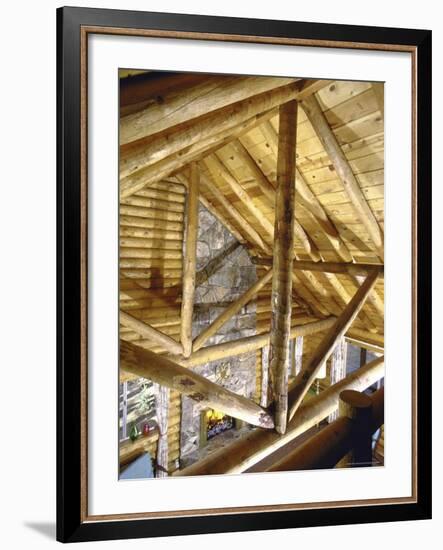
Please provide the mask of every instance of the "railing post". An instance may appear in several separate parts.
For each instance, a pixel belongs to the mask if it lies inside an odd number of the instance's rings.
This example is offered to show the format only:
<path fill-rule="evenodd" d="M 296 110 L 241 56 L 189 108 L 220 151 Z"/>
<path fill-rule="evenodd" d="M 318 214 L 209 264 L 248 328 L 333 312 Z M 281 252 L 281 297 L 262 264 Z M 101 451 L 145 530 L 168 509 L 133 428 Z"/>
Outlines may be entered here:
<path fill-rule="evenodd" d="M 372 408 L 372 400 L 367 394 L 352 390 L 343 390 L 339 396 L 339 415 L 349 418 L 353 424 L 352 432 L 353 448 L 337 465 L 339 467 L 353 466 L 354 467 L 366 467 L 372 465 L 372 443 L 371 430 Z"/>

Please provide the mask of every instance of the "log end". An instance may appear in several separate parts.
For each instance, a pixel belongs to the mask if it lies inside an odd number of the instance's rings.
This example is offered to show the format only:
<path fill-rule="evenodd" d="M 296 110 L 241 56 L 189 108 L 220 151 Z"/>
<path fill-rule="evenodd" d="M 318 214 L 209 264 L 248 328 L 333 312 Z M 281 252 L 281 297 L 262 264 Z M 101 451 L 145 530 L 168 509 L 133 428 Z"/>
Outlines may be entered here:
<path fill-rule="evenodd" d="M 287 425 L 287 408 L 282 409 L 280 410 L 277 408 L 275 415 L 275 428 L 277 432 L 281 435 L 283 435 L 286 433 Z"/>
<path fill-rule="evenodd" d="M 274 427 L 274 421 L 272 417 L 268 412 L 264 411 L 260 414 L 259 421 L 259 425 L 261 428 L 268 429 L 273 429 Z"/>

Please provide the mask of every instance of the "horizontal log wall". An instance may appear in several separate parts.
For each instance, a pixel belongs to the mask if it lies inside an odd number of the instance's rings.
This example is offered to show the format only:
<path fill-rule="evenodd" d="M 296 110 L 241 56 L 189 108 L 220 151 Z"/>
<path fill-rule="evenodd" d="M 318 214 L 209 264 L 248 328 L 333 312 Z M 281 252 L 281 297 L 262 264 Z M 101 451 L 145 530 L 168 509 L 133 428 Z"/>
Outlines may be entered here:
<path fill-rule="evenodd" d="M 170 180 L 154 184 L 121 201 L 120 212 L 120 306 L 121 310 L 157 329 L 179 343 L 180 339 L 180 320 L 182 281 L 182 254 L 186 190 L 183 185 Z M 168 438 L 169 455 L 168 460 L 168 471 L 175 471 L 179 452 L 181 401 L 178 392 L 170 391 L 170 400 Z M 120 326 L 120 335 L 123 340 L 129 341 L 160 354 L 165 351 L 160 345 L 141 335 L 129 327 Z M 145 449 L 155 456 L 156 452 L 156 441 L 152 441 Z M 121 379 L 134 378 L 121 372 Z"/>

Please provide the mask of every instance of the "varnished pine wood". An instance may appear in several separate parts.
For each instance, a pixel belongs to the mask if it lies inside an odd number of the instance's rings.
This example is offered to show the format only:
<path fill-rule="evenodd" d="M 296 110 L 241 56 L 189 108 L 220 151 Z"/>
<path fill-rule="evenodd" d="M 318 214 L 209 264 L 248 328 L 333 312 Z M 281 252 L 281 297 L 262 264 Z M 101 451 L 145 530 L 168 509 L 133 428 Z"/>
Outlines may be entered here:
<path fill-rule="evenodd" d="M 321 230 L 342 259 L 345 261 L 352 261 L 352 256 L 348 248 L 340 236 L 335 226 L 326 213 L 323 207 L 316 196 L 310 189 L 299 169 L 296 167 L 296 185 L 297 189 L 296 198 L 296 205 L 304 209 L 312 215 Z M 267 140 L 276 157 L 278 149 L 278 137 L 271 123 L 267 119 L 261 124 L 260 128 Z"/>
<path fill-rule="evenodd" d="M 211 336 L 212 336 L 242 308 L 253 299 L 260 290 L 272 278 L 272 270 L 270 270 L 241 296 L 229 306 L 204 330 L 196 337 L 193 343 L 193 351 L 198 351 Z"/>
<path fill-rule="evenodd" d="M 275 406 L 275 426 L 278 433 L 284 434 L 286 430 L 287 415 L 288 367 L 289 356 L 288 351 L 289 336 L 291 324 L 292 276 L 294 227 L 295 187 L 295 168 L 297 125 L 297 113 L 298 105 L 296 101 L 290 101 L 280 107 L 279 120 L 279 139 L 277 171 L 277 187 L 275 199 L 275 220 L 272 288 L 271 304 L 272 310 L 270 352 L 270 371 L 272 383 L 271 387 Z"/>
<path fill-rule="evenodd" d="M 352 170 L 341 148 L 326 119 L 315 95 L 312 95 L 301 102 L 303 108 L 330 158 L 333 165 L 342 182 L 345 191 L 359 216 L 360 220 L 365 226 L 372 239 L 379 256 L 383 259 L 384 255 L 384 240 L 383 233 L 375 217 L 364 196 Z"/>
<path fill-rule="evenodd" d="M 354 440 L 353 422 L 349 418 L 343 417 L 337 420 L 310 438 L 284 457 L 266 468 L 266 471 L 286 471 L 307 470 L 333 468 L 345 453 L 349 452 L 352 447 Z M 371 396 L 372 409 L 371 430 L 375 431 L 383 420 L 384 398 L 382 389 Z"/>
<path fill-rule="evenodd" d="M 149 325 L 139 320 L 126 312 L 120 311 L 120 324 L 124 326 L 132 329 L 137 333 L 158 344 L 167 351 L 173 354 L 183 354 L 183 350 L 182 345 L 172 338 Z"/>
<path fill-rule="evenodd" d="M 171 89 L 165 94 L 159 95 L 148 105 L 139 111 L 123 117 L 120 124 L 120 144 L 122 145 L 142 139 L 203 116 L 234 103 L 291 83 L 295 79 L 274 77 L 249 77 L 218 75 L 206 75 L 205 79 L 193 85 Z"/>
<path fill-rule="evenodd" d="M 206 458 L 176 473 L 176 475 L 190 476 L 195 475 L 226 474 L 224 473 L 236 474 L 246 471 L 255 464 L 285 445 L 329 415 L 338 405 L 339 395 L 344 389 L 364 390 L 384 376 L 384 358 L 382 357 L 370 362 L 364 367 L 355 371 L 340 382 L 330 387 L 311 399 L 298 410 L 288 425 L 288 429 L 283 436 L 274 431 L 256 430 L 245 435 L 236 441 L 213 453 Z"/>
<path fill-rule="evenodd" d="M 249 223 L 238 211 L 224 196 L 215 184 L 208 177 L 201 173 L 201 178 L 205 186 L 223 207 L 226 211 L 239 225 L 253 242 L 263 251 L 268 254 L 272 254 L 271 248 L 262 238 L 257 232 Z"/>
<path fill-rule="evenodd" d="M 183 286 L 181 310 L 181 340 L 183 348 L 183 353 L 185 357 L 189 357 L 192 351 L 192 322 L 195 292 L 196 270 L 196 255 L 198 220 L 199 173 L 198 163 L 192 163 L 190 169 L 190 174 L 187 201 L 186 215 L 186 227 L 184 241 L 183 278 Z"/>
<path fill-rule="evenodd" d="M 332 353 L 336 344 L 344 335 L 361 309 L 371 291 L 376 283 L 378 276 L 378 269 L 374 267 L 374 271 L 370 274 L 340 315 L 335 324 L 324 337 L 313 356 L 307 364 L 297 376 L 295 380 L 289 396 L 290 405 L 289 419 L 294 416 L 309 388 L 313 382 L 316 374 L 324 363 Z"/>
<path fill-rule="evenodd" d="M 126 151 L 122 152 L 120 159 L 120 176 L 125 177 L 176 153 L 181 150 L 225 130 L 231 130 L 252 117 L 278 106 L 296 97 L 300 87 L 298 82 L 269 91 L 265 92 L 215 111 L 211 116 L 201 116 L 190 124 L 183 124 L 169 128 L 164 131 L 154 135 Z"/>
<path fill-rule="evenodd" d="M 176 358 L 182 365 L 188 367 L 194 367 L 208 362 L 231 357 L 257 350 L 269 344 L 271 333 L 266 331 L 266 333 L 242 338 L 228 342 L 205 347 L 195 352 L 187 359 Z M 292 326 L 290 330 L 289 339 L 293 339 L 297 337 L 311 335 L 326 330 L 332 326 L 336 320 L 333 316 L 324 320 L 311 322 L 299 325 Z"/>
<path fill-rule="evenodd" d="M 294 270 L 314 271 L 329 273 L 346 273 L 355 276 L 367 276 L 376 267 L 379 271 L 379 278 L 384 279 L 384 266 L 380 264 L 365 264 L 350 262 L 314 262 L 307 260 L 293 260 L 293 266 Z M 264 265 L 268 266 L 272 265 L 272 258 L 257 258 L 252 261 L 258 265 Z"/>
<path fill-rule="evenodd" d="M 130 343 L 120 341 L 120 364 L 122 369 L 132 374 L 149 379 L 189 397 L 204 407 L 209 407 L 223 412 L 235 418 L 239 418 L 251 424 L 268 429 L 273 428 L 273 421 L 270 415 L 262 408 L 246 398 L 236 394 L 208 380 L 202 376 L 171 361 L 164 357 Z"/>
<path fill-rule="evenodd" d="M 145 167 L 141 168 L 132 174 L 125 177 L 120 176 L 120 196 L 124 198 L 128 197 L 142 189 L 146 186 L 151 186 L 169 176 L 176 171 L 181 169 L 188 163 L 200 160 L 205 156 L 254 128 L 257 125 L 271 117 L 277 112 L 272 109 L 269 111 L 256 115 L 232 128 L 230 128 L 212 134 L 208 137 L 200 140 L 159 161 Z"/>

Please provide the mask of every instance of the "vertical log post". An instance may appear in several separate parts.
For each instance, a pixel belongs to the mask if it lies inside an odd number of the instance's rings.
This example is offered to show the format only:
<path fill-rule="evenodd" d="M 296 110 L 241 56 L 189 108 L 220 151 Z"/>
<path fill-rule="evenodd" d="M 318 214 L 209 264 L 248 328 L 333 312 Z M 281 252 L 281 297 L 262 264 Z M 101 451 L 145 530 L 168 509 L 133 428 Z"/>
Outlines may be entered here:
<path fill-rule="evenodd" d="M 288 384 L 289 336 L 291 321 L 292 265 L 294 254 L 294 216 L 296 151 L 297 113 L 298 103 L 294 100 L 280 106 L 279 113 L 279 131 L 277 173 L 277 187 L 275 201 L 275 222 L 272 290 L 271 306 L 272 310 L 270 353 L 271 358 L 270 365 L 273 395 L 275 404 L 275 426 L 278 433 L 285 434 L 288 412 Z"/>
<path fill-rule="evenodd" d="M 361 348 L 360 351 L 360 367 L 361 367 L 366 364 L 367 360 L 367 351 L 365 348 Z"/>
<path fill-rule="evenodd" d="M 340 416 L 348 418 L 353 421 L 352 432 L 353 448 L 339 463 L 340 467 L 352 466 L 355 467 L 366 467 L 372 465 L 372 443 L 371 430 L 372 408 L 372 399 L 366 394 L 353 390 L 344 390 L 339 397 L 339 408 Z"/>
<path fill-rule="evenodd" d="M 199 169 L 197 163 L 191 163 L 187 202 L 187 218 L 184 245 L 183 278 L 183 283 L 181 313 L 181 340 L 183 348 L 183 356 L 190 357 L 192 350 L 192 320 L 195 290 L 196 270 L 196 253 L 198 218 L 198 199 L 199 177 Z"/>
<path fill-rule="evenodd" d="M 262 375 L 261 384 L 261 392 L 260 405 L 267 408 L 269 399 L 268 400 L 269 384 L 269 346 L 266 346 L 261 349 L 261 371 Z"/>
<path fill-rule="evenodd" d="M 343 336 L 338 342 L 334 350 L 331 358 L 330 381 L 330 385 L 333 385 L 339 382 L 346 377 L 347 349 L 347 342 Z M 331 423 L 337 419 L 338 415 L 338 408 L 330 414 L 328 418 L 328 422 Z"/>
<path fill-rule="evenodd" d="M 156 407 L 159 433 L 159 437 L 157 446 L 156 467 L 156 477 L 168 477 L 168 459 L 169 455 L 168 434 L 169 412 L 169 398 L 170 392 L 169 388 L 157 384 L 156 399 Z"/>
<path fill-rule="evenodd" d="M 298 336 L 295 340 L 294 360 L 295 364 L 295 370 L 294 374 L 296 375 L 300 372 L 302 368 L 303 348 L 303 336 Z"/>

